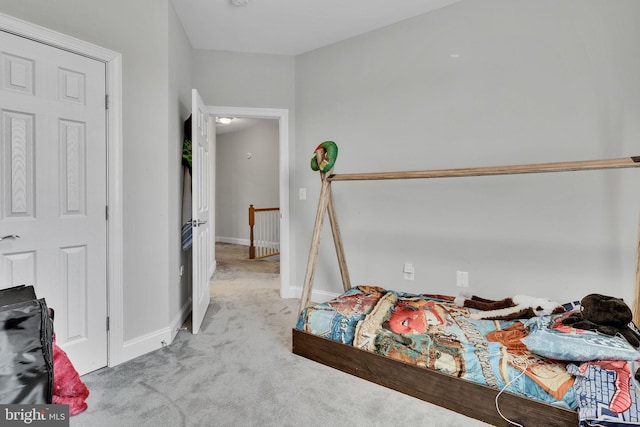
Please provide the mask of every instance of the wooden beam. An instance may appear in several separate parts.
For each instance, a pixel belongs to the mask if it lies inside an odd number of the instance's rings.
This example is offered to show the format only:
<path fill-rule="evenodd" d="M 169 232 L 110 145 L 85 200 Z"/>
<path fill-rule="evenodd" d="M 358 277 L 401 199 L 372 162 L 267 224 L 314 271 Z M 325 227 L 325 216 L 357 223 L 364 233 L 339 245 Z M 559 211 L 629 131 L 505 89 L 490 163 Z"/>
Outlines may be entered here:
<path fill-rule="evenodd" d="M 292 349 L 293 353 L 369 381 L 496 426 L 510 426 L 499 414 L 496 409 L 495 399 L 499 391 L 464 379 L 450 376 L 429 369 L 406 363 L 301 331 L 293 329 L 292 340 Z M 578 425 L 578 413 L 574 411 L 509 393 L 504 391 L 499 400 L 499 407 L 504 416 L 523 426 L 565 427 Z M 439 425 L 435 421 L 424 425 Z"/>
<path fill-rule="evenodd" d="M 335 247 L 342 280 L 344 292 L 351 288 L 350 277 L 347 264 L 340 231 L 337 220 L 337 215 L 335 211 L 332 194 L 330 193 L 329 197 L 328 212 Z"/>
<path fill-rule="evenodd" d="M 316 216 L 309 255 L 305 274 L 305 278 L 301 297 L 299 313 L 303 311 L 309 304 L 312 290 L 316 264 L 319 248 L 322 229 L 325 215 L 330 198 L 330 182 L 325 179 L 322 182 L 322 186 Z"/>
<path fill-rule="evenodd" d="M 633 321 L 635 325 L 640 325 L 640 226 L 639 224 L 638 231 L 637 249 L 636 256 L 636 268 L 634 294 L 634 300 L 632 308 L 633 314 Z"/>
<path fill-rule="evenodd" d="M 625 168 L 640 167 L 640 156 L 602 160 L 561 162 L 504 166 L 464 168 L 431 170 L 391 172 L 357 173 L 343 174 L 335 174 L 328 177 L 328 181 L 352 181 L 375 180 L 406 179 L 433 178 L 477 176 L 519 174 L 557 172 Z"/>
<path fill-rule="evenodd" d="M 324 217 L 324 213 L 328 211 L 330 223 L 344 290 L 346 291 L 351 288 L 350 278 L 338 223 L 332 195 L 330 183 L 326 180 L 327 176 L 327 172 L 320 172 L 320 176 L 322 184 L 321 195 L 319 202 L 314 229 L 303 289 L 300 307 L 300 312 L 309 305 L 315 272 L 315 266 L 317 257 Z M 321 164 L 324 156 L 324 149 L 320 148 L 315 153 L 318 164 Z"/>

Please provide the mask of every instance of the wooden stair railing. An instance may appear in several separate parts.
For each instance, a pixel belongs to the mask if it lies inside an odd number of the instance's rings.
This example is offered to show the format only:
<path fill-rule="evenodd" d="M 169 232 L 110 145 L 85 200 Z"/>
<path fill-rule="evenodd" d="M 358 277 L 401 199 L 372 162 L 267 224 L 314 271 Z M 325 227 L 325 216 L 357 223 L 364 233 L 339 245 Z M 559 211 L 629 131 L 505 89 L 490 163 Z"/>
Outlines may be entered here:
<path fill-rule="evenodd" d="M 248 211 L 249 218 L 250 236 L 249 259 L 260 259 L 280 254 L 280 216 L 279 207 L 267 208 L 256 208 L 251 204 Z"/>

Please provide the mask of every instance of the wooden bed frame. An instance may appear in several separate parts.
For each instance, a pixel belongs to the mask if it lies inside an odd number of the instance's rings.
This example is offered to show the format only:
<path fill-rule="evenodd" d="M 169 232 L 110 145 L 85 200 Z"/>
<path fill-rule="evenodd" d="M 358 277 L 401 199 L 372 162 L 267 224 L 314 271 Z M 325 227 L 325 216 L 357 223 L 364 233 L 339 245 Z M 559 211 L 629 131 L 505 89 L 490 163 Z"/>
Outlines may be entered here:
<path fill-rule="evenodd" d="M 495 398 L 499 391 L 480 384 L 402 362 L 298 330 L 293 329 L 293 353 L 344 372 L 436 405 L 496 426 L 509 425 L 496 411 Z M 576 412 L 506 392 L 503 392 L 498 401 L 500 410 L 505 417 L 526 427 L 536 426 L 553 427 L 578 426 L 578 417 Z"/>
<path fill-rule="evenodd" d="M 495 399 L 499 391 L 482 385 L 402 362 L 298 330 L 292 330 L 292 349 L 293 353 L 342 371 L 459 413 L 498 426 L 510 426 L 496 410 Z M 433 178 L 518 174 L 628 168 L 640 167 L 640 156 L 605 160 L 565 162 L 489 167 L 397 172 L 342 174 L 320 173 L 322 183 L 300 306 L 300 312 L 309 305 L 324 218 L 328 214 L 337 255 L 344 291 L 350 290 L 351 284 L 331 193 L 331 181 L 342 181 Z M 500 410 L 505 417 L 524 426 L 578 426 L 577 412 L 565 409 L 514 394 L 503 392 L 499 399 Z M 635 324 L 640 318 L 640 230 L 639 226 L 634 298 L 632 310 Z M 321 148 L 315 152 L 320 165 L 325 151 Z"/>

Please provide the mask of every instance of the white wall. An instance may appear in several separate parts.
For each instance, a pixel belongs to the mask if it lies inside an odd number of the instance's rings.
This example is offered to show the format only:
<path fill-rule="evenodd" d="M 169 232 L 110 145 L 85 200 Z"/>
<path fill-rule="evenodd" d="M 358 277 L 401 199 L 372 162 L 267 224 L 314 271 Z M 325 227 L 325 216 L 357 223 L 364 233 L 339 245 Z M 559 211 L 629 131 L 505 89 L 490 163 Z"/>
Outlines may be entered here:
<path fill-rule="evenodd" d="M 205 103 L 210 106 L 228 106 L 235 107 L 284 109 L 288 110 L 289 143 L 291 147 L 289 154 L 289 169 L 294 169 L 295 139 L 295 60 L 294 56 L 278 55 L 253 54 L 200 50 L 193 50 L 192 73 L 193 86 L 198 89 Z M 296 252 L 290 237 L 290 267 L 280 267 L 289 270 L 288 275 L 283 274 L 283 281 L 288 277 L 295 277 Z M 297 196 L 297 189 L 292 188 L 290 198 Z M 298 219 L 290 217 L 290 224 Z"/>
<path fill-rule="evenodd" d="M 640 2 L 632 0 L 605 2 L 598 0 L 491 0 L 467 1 L 362 36 L 296 57 L 296 157 L 291 188 L 308 187 L 308 201 L 292 200 L 294 251 L 308 251 L 319 189 L 319 177 L 308 168 L 310 153 L 320 141 L 335 140 L 340 149 L 336 172 L 430 169 L 622 157 L 640 154 L 640 27 L 635 20 L 640 14 Z M 462 289 L 455 286 L 455 270 L 469 271 L 471 287 L 463 290 L 494 299 L 524 293 L 563 300 L 578 299 L 592 291 L 621 296 L 632 303 L 640 196 L 637 191 L 638 170 L 621 171 L 409 181 L 334 183 L 333 191 L 353 284 L 377 284 L 399 290 L 456 294 Z M 325 230 L 315 283 L 316 289 L 340 293 L 341 285 L 330 234 Z M 415 281 L 403 281 L 402 264 L 407 261 L 415 264 Z M 296 284 L 302 285 L 306 259 L 298 258 Z"/>
<path fill-rule="evenodd" d="M 229 105 L 294 109 L 294 57 L 265 55 L 237 55 L 217 52 L 192 52 L 169 0 L 111 1 L 35 0 L 27 1 L 0 0 L 0 12 L 31 22 L 121 53 L 123 66 L 123 199 L 124 234 L 123 248 L 125 359 L 159 347 L 160 341 L 175 334 L 172 322 L 176 322 L 187 296 L 188 277 L 179 278 L 179 266 L 188 263 L 188 255 L 180 251 L 180 214 L 182 122 L 190 109 L 190 87 L 202 88 L 203 97 L 210 105 Z"/>
<path fill-rule="evenodd" d="M 183 320 L 184 305 L 188 300 L 190 293 L 191 278 L 189 274 L 191 263 L 191 251 L 181 251 L 181 228 L 183 179 L 182 152 L 184 137 L 184 122 L 189 116 L 191 112 L 191 76 L 192 72 L 191 61 L 191 46 L 177 15 L 169 1 L 169 34 L 168 58 L 169 80 L 168 96 L 169 102 L 168 120 L 169 128 L 167 182 L 169 195 L 167 208 L 169 241 L 167 246 L 169 263 L 168 268 L 168 317 L 174 337 Z M 183 275 L 180 277 L 180 266 L 184 266 Z"/>
<path fill-rule="evenodd" d="M 297 57 L 194 50 L 188 60 L 184 54 L 185 41 L 168 1 L 0 0 L 0 11 L 123 53 L 124 243 L 124 339 L 130 343 L 152 340 L 172 322 L 184 297 L 184 284 L 177 276 L 181 255 L 179 251 L 179 156 L 181 122 L 188 109 L 188 86 L 198 87 L 206 104 L 289 109 L 291 141 L 291 276 L 298 286 L 302 285 L 319 187 L 318 176 L 307 167 L 315 145 L 330 138 L 340 145 L 337 172 L 476 166 L 639 155 L 640 125 L 640 29 L 634 19 L 640 15 L 640 2 L 587 0 L 500 0 L 468 1 Z M 631 298 L 638 222 L 637 170 L 607 172 L 364 183 L 336 183 L 333 189 L 353 283 L 377 283 L 400 290 L 455 293 L 454 270 L 470 271 L 471 292 L 495 298 L 523 292 L 570 300 L 594 291 Z M 315 287 L 333 293 L 341 290 L 330 234 L 325 232 Z M 416 282 L 402 281 L 401 265 L 408 260 L 416 265 Z M 297 200 L 299 187 L 308 188 L 308 201 Z"/>
<path fill-rule="evenodd" d="M 237 131 L 217 135 L 216 168 L 216 240 L 232 243 L 249 244 L 248 208 L 251 203 L 257 208 L 279 207 L 279 142 L 278 121 L 273 119 L 262 119 L 250 127 Z M 246 156 L 251 152 L 251 158 Z"/>
<path fill-rule="evenodd" d="M 123 68 L 123 168 L 124 268 L 124 323 L 125 357 L 160 346 L 160 334 L 168 331 L 169 299 L 179 282 L 178 276 L 179 252 L 175 246 L 179 215 L 179 202 L 176 198 L 180 182 L 175 180 L 179 177 L 179 146 L 181 139 L 181 126 L 177 114 L 183 115 L 184 87 L 190 78 L 190 70 L 182 71 L 170 66 L 176 54 L 184 45 L 168 1 L 142 0 L 133 2 L 125 0 L 102 1 L 44 0 L 20 1 L 0 0 L 0 12 L 5 13 L 121 53 Z"/>
<path fill-rule="evenodd" d="M 252 54 L 194 49 L 193 54 L 193 84 L 199 91 L 206 105 L 219 106 L 280 108 L 293 110 L 294 102 L 294 57 L 285 55 Z"/>

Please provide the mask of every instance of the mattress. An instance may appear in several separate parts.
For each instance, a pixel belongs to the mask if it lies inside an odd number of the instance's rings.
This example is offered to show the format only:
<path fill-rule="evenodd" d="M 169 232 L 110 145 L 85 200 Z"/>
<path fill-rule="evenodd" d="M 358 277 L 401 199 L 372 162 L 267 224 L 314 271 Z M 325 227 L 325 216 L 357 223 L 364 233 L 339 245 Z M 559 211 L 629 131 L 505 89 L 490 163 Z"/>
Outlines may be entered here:
<path fill-rule="evenodd" d="M 575 410 L 577 406 L 573 388 L 574 378 L 566 369 L 566 362 L 556 361 L 530 352 L 521 340 L 528 334 L 522 321 L 472 320 L 469 315 L 475 310 L 455 305 L 452 296 L 403 293 L 374 286 L 356 286 L 332 300 L 306 308 L 301 312 L 296 325 L 296 329 L 421 367 L 565 408 Z"/>

